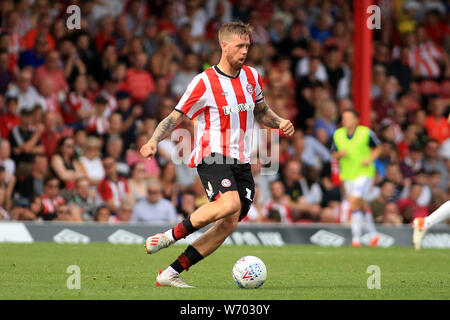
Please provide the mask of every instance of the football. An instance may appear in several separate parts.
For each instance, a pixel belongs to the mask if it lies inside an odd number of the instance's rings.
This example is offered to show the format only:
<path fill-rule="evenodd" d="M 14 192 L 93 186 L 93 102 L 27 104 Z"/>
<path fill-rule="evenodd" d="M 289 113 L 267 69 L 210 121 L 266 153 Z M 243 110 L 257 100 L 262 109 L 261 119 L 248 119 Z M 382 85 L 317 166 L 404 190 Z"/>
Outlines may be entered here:
<path fill-rule="evenodd" d="M 235 262 L 232 272 L 235 283 L 241 288 L 249 289 L 253 289 L 261 287 L 264 283 L 267 277 L 267 269 L 263 261 L 257 257 L 253 256 L 245 256 Z"/>

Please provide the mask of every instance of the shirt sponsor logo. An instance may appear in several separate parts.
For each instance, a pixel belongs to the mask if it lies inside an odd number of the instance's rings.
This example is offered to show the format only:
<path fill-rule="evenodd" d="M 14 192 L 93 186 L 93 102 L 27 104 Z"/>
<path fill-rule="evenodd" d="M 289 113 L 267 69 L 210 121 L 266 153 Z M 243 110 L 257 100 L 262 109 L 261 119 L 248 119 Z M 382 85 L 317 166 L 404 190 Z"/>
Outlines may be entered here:
<path fill-rule="evenodd" d="M 254 103 L 244 103 L 240 104 L 232 106 L 224 106 L 224 114 L 227 115 L 231 114 L 232 113 L 246 111 L 253 110 L 255 105 Z"/>

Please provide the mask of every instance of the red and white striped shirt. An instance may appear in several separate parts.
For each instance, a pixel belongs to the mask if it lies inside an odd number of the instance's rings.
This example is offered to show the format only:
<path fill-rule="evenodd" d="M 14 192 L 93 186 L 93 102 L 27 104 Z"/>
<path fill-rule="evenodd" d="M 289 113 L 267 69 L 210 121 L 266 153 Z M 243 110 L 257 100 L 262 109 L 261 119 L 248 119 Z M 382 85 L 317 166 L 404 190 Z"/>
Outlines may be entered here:
<path fill-rule="evenodd" d="M 195 146 L 190 156 L 189 167 L 196 167 L 203 157 L 207 157 L 212 153 L 220 153 L 228 157 L 236 159 L 247 164 L 250 160 L 252 131 L 254 121 L 253 110 L 256 103 L 261 102 L 264 98 L 262 90 L 262 79 L 253 67 L 243 66 L 236 77 L 232 77 L 221 72 L 216 66 L 212 66 L 197 76 L 190 83 L 175 109 L 183 113 L 190 119 L 196 119 L 196 125 Z"/>
<path fill-rule="evenodd" d="M 286 204 L 276 202 L 272 200 L 269 201 L 264 204 L 263 215 L 267 218 L 270 210 L 277 210 L 280 214 L 281 221 L 279 222 L 286 223 L 292 223 L 294 220 L 290 209 L 288 205 Z"/>
<path fill-rule="evenodd" d="M 432 42 L 430 41 L 426 41 L 418 46 L 414 46 L 410 51 L 408 57 L 408 64 L 412 69 L 418 68 L 420 71 L 422 76 L 428 78 L 434 78 L 439 77 L 440 73 L 439 60 L 442 59 L 443 54 L 443 50 Z"/>

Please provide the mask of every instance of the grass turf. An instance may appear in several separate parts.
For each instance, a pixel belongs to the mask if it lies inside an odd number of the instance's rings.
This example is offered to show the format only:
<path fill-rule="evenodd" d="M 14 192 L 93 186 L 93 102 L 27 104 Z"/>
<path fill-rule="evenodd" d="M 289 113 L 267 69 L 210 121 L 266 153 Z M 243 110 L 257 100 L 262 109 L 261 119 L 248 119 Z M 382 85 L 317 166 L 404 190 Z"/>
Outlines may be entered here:
<path fill-rule="evenodd" d="M 146 255 L 142 245 L 114 245 L 105 243 L 73 244 L 40 243 L 20 244 L 0 243 L 0 299 L 169 299 L 206 300 L 210 299 L 229 300 L 261 299 L 265 300 L 331 299 L 450 299 L 450 274 L 449 270 L 450 252 L 444 249 L 428 249 L 417 252 L 409 247 L 377 248 L 354 248 L 350 247 L 328 248 L 306 245 L 288 245 L 281 247 L 243 246 L 225 246 L 181 276 L 188 283 L 194 285 L 197 289 L 155 288 L 155 279 L 158 269 L 166 267 L 184 250 L 184 246 L 175 245 L 153 256 Z M 268 279 L 261 288 L 254 290 L 239 289 L 232 279 L 231 270 L 235 261 L 243 255 L 256 255 L 264 261 L 268 269 Z M 65 283 L 70 275 L 66 271 L 69 265 L 79 265 L 81 273 L 81 290 L 68 290 Z M 369 265 L 378 265 L 381 270 L 381 290 L 371 290 L 367 289 L 367 280 L 370 275 L 367 271 Z"/>

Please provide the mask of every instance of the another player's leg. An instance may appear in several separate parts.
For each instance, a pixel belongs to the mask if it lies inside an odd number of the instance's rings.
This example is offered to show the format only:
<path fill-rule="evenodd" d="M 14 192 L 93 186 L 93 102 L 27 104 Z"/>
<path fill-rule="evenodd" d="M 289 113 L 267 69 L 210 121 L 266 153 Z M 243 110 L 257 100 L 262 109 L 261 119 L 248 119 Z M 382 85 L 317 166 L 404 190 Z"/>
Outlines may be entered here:
<path fill-rule="evenodd" d="M 413 224 L 414 229 L 413 236 L 413 243 L 416 250 L 420 250 L 421 248 L 422 241 L 425 235 L 427 230 L 433 226 L 446 220 L 450 219 L 450 201 L 447 201 L 431 214 L 424 218 L 418 218 L 414 219 Z"/>
<path fill-rule="evenodd" d="M 215 251 L 236 228 L 238 223 L 239 211 L 234 214 L 226 217 L 219 220 L 192 244 L 188 246 L 186 250 L 167 268 L 158 274 L 156 281 L 157 286 L 169 286 L 193 288 L 180 279 L 180 273 L 185 270 L 188 271 L 191 266 L 197 263 Z"/>
<path fill-rule="evenodd" d="M 147 238 L 145 244 L 146 253 L 152 254 L 157 252 L 162 249 L 167 247 L 174 243 L 178 240 L 184 238 L 199 229 L 213 222 L 233 214 L 240 210 L 240 201 L 238 192 L 235 189 L 224 193 L 216 200 L 205 204 L 192 213 L 191 216 L 182 221 L 173 228 L 163 233 L 159 233 Z"/>

